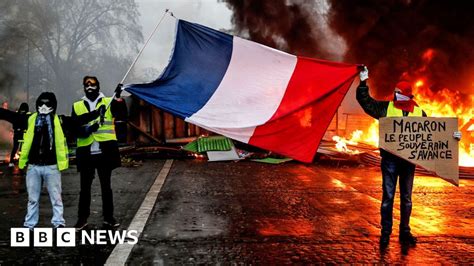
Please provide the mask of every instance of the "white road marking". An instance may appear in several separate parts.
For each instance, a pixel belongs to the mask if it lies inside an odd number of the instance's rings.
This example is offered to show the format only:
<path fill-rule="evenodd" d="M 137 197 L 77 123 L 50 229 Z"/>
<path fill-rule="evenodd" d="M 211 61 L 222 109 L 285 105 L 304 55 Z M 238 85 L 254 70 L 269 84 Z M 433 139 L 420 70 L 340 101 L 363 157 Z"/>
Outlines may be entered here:
<path fill-rule="evenodd" d="M 154 206 L 158 195 L 161 190 L 163 184 L 172 166 L 173 160 L 166 160 L 166 161 L 156 178 L 153 184 L 144 199 L 140 207 L 134 217 L 127 230 L 137 230 L 138 233 L 137 236 L 139 239 L 142 232 L 152 210 Z M 135 244 L 117 244 L 111 254 L 106 261 L 105 265 L 125 265 L 126 262 Z"/>

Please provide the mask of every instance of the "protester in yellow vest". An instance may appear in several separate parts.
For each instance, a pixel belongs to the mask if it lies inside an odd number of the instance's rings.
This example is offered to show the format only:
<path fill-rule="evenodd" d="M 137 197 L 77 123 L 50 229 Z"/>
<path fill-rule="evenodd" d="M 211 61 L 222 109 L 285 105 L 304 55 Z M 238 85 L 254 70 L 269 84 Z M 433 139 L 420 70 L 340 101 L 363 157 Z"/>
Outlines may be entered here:
<path fill-rule="evenodd" d="M 387 248 L 392 230 L 393 219 L 392 215 L 393 211 L 393 206 L 398 176 L 400 179 L 400 229 L 399 240 L 402 244 L 411 245 L 416 245 L 417 239 L 412 235 L 409 224 L 412 208 L 412 193 L 415 170 L 415 165 L 380 148 L 381 159 L 381 169 L 383 181 L 382 189 L 383 193 L 381 207 L 381 227 L 380 248 Z M 413 99 L 412 88 L 410 83 L 406 81 L 400 81 L 396 86 L 394 92 L 394 97 L 392 101 L 378 101 L 372 98 L 369 93 L 369 89 L 366 82 L 368 78 L 368 69 L 365 67 L 360 73 L 360 83 L 357 89 L 356 96 L 358 102 L 366 113 L 376 119 L 383 117 L 400 117 L 405 116 L 426 117 L 425 113 L 417 104 Z M 462 137 L 460 132 L 454 132 L 453 137 L 458 140 Z"/>
<path fill-rule="evenodd" d="M 36 112 L 29 116 L 27 122 L 26 131 L 23 138 L 24 142 L 22 146 L 19 162 L 19 168 L 23 169 L 28 165 L 26 176 L 26 184 L 28 195 L 28 207 L 25 219 L 24 226 L 32 229 L 37 225 L 39 217 L 39 202 L 42 184 L 43 182 L 48 190 L 53 210 L 53 216 L 51 222 L 55 228 L 65 226 L 65 221 L 63 217 L 63 206 L 61 194 L 61 175 L 60 171 L 67 169 L 69 164 L 68 157 L 68 149 L 63 130 L 63 121 L 67 121 L 66 124 L 71 124 L 75 121 L 80 124 L 85 123 L 99 116 L 98 112 L 75 118 L 73 122 L 71 118 L 62 116 L 62 119 L 56 114 L 57 102 L 55 95 L 51 92 L 43 92 L 38 98 L 36 102 Z"/>
<path fill-rule="evenodd" d="M 105 226 L 115 228 L 120 225 L 114 217 L 113 194 L 111 187 L 111 176 L 112 170 L 120 166 L 121 162 L 115 130 L 114 119 L 118 118 L 122 120 L 126 117 L 126 107 L 124 101 L 119 97 L 122 90 L 121 84 L 117 87 L 114 99 L 104 96 L 100 91 L 100 85 L 98 79 L 92 76 L 85 76 L 83 82 L 85 96 L 79 101 L 73 103 L 72 117 L 88 113 L 102 106 L 110 106 L 101 117 L 101 118 L 77 129 L 78 134 L 77 139 L 77 147 L 76 156 L 77 168 L 80 174 L 80 182 L 81 186 L 78 210 L 78 219 L 75 225 L 76 230 L 80 230 L 87 226 L 87 221 L 90 214 L 91 188 L 96 170 L 100 180 L 102 196 L 102 208 L 104 223 Z"/>

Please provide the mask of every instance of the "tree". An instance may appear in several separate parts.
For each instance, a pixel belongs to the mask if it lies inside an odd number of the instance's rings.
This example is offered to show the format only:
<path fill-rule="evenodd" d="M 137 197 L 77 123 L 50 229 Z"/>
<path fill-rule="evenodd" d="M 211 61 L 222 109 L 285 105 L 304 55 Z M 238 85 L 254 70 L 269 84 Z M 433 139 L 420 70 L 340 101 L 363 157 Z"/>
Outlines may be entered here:
<path fill-rule="evenodd" d="M 38 80 L 31 80 L 32 87 L 38 90 L 50 90 L 55 91 L 59 99 L 60 111 L 69 112 L 71 103 L 79 98 L 82 93 L 82 76 L 87 75 L 97 75 L 101 83 L 104 93 L 111 94 L 116 83 L 119 82 L 137 51 L 137 46 L 143 39 L 140 26 L 138 24 L 139 11 L 134 0 L 27 0 L 23 1 L 10 1 L 8 17 L 3 18 L 4 29 L 15 33 L 9 35 L 9 41 L 15 43 L 22 43 L 23 51 L 29 49 L 33 62 L 31 68 L 32 74 L 36 73 Z M 44 69 L 45 65 L 49 70 Z"/>

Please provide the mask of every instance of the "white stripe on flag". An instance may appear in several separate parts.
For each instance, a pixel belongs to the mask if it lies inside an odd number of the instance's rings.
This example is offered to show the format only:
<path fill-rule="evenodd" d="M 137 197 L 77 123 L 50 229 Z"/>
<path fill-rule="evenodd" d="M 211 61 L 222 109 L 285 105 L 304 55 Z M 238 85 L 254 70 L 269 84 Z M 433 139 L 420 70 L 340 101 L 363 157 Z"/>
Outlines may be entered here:
<path fill-rule="evenodd" d="M 247 142 L 253 132 L 255 127 L 263 124 L 271 118 L 279 106 L 296 65 L 297 57 L 238 37 L 234 37 L 232 56 L 227 70 L 221 83 L 209 100 L 201 109 L 190 117 L 186 121 L 209 128 L 225 130 L 230 133 L 236 129 L 234 133 L 238 135 L 237 139 Z"/>

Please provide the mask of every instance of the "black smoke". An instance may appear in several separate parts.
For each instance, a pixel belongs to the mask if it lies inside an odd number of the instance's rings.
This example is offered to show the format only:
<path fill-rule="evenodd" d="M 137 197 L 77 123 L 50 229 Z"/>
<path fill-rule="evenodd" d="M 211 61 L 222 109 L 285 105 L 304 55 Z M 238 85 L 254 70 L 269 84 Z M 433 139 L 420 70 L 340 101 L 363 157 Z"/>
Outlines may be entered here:
<path fill-rule="evenodd" d="M 414 79 L 422 76 L 427 78 L 426 83 L 434 92 L 445 87 L 461 91 L 467 94 L 473 94 L 474 70 L 474 1 L 384 0 L 330 0 L 326 1 L 268 0 L 224 0 L 234 13 L 232 20 L 238 33 L 248 32 L 248 37 L 253 40 L 294 54 L 317 57 L 324 59 L 334 60 L 340 46 L 331 44 L 324 27 L 328 27 L 345 41 L 346 48 L 343 60 L 347 62 L 365 64 L 369 67 L 371 86 L 376 97 L 384 97 L 392 94 L 394 85 L 400 79 Z M 329 6 L 325 12 L 321 12 L 322 2 Z"/>
<path fill-rule="evenodd" d="M 261 1 L 231 0 L 225 0 L 228 6 L 234 13 L 232 19 L 237 34 L 245 36 L 252 40 L 265 45 L 298 55 L 307 56 L 311 56 L 318 55 L 323 58 L 334 58 L 337 53 L 325 47 L 324 42 L 328 37 L 324 33 L 324 29 L 318 21 L 321 16 L 317 14 L 317 4 L 309 1 L 289 1 L 283 0 Z"/>
<path fill-rule="evenodd" d="M 344 38 L 348 46 L 346 61 L 366 63 L 369 67 L 379 95 L 386 95 L 391 93 L 394 83 L 400 78 L 417 78 L 421 76 L 427 77 L 429 85 L 433 91 L 446 87 L 472 94 L 472 84 L 474 76 L 474 12 L 474 1 L 461 1 L 395 0 L 387 1 L 365 0 L 354 1 L 346 0 L 332 0 L 329 14 L 329 20 L 331 28 Z M 430 49 L 433 55 L 429 60 Z"/>

